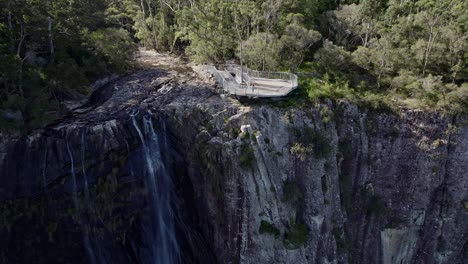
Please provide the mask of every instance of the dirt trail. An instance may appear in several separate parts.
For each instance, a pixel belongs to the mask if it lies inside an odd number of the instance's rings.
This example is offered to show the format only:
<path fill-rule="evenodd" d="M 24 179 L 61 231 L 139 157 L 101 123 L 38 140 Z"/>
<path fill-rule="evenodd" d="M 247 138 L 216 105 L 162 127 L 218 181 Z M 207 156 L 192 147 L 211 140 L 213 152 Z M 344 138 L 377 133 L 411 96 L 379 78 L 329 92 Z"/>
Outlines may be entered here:
<path fill-rule="evenodd" d="M 151 50 L 139 49 L 138 54 L 137 52 L 136 59 L 137 65 L 145 69 L 157 68 L 173 72 L 177 74 L 181 74 L 185 75 L 189 74 L 193 74 L 194 72 L 192 68 L 192 63 L 186 60 L 179 57 L 175 57 L 167 54 L 162 54 Z"/>

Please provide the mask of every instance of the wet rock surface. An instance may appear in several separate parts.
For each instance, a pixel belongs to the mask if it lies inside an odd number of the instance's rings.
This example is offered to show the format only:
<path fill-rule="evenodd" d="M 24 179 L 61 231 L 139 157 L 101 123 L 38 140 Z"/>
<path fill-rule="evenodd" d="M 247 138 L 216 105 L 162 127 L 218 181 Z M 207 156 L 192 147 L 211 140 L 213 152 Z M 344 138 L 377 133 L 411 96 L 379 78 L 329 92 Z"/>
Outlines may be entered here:
<path fill-rule="evenodd" d="M 136 127 L 142 130 L 145 120 L 151 120 L 158 138 L 160 156 L 174 185 L 171 204 L 175 214 L 175 235 L 180 245 L 182 258 L 173 262 L 203 263 L 462 263 L 467 259 L 468 217 L 468 118 L 464 116 L 453 117 L 406 110 L 399 113 L 379 113 L 360 109 L 347 103 L 281 108 L 272 103 L 243 105 L 234 99 L 220 96 L 213 85 L 204 81 L 185 63 L 160 54 L 142 52 L 139 61 L 144 69 L 112 81 L 97 89 L 86 104 L 47 127 L 22 136 L 0 135 L 0 263 L 151 263 L 151 240 L 144 236 L 148 231 L 151 202 L 146 176 L 148 172 L 142 140 Z M 144 133 L 143 138 L 149 140 L 151 136 Z"/>

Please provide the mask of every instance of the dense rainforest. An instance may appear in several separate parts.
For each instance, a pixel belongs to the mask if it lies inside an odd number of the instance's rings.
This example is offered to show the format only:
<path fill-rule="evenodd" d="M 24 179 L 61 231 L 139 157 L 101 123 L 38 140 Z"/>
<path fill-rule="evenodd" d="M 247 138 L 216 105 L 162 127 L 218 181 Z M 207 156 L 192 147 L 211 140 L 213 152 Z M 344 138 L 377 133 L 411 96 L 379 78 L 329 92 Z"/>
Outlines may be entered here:
<path fill-rule="evenodd" d="M 250 68 L 269 71 L 291 71 L 301 74 L 300 90 L 289 100 L 295 101 L 345 98 L 354 103 L 375 107 L 396 106 L 455 112 L 466 111 L 468 100 L 468 12 L 468 2 L 463 0 L 350 0 L 346 1 L 312 0 L 47 0 L 3 0 L 0 5 L 0 128 L 5 129 L 29 129 L 43 125 L 66 111 L 66 102 L 85 98 L 91 91 L 90 84 L 103 77 L 132 71 L 134 53 L 138 46 L 189 57 L 194 63 L 220 63 L 234 59 Z"/>

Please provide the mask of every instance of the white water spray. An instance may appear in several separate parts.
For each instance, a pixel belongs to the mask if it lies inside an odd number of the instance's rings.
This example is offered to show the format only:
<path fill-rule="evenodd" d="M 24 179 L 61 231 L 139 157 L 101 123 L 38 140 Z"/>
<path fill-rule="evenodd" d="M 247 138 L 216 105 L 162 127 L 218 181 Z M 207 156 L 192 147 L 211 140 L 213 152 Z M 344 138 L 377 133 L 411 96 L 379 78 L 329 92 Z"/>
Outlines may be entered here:
<path fill-rule="evenodd" d="M 141 141 L 146 170 L 145 177 L 146 185 L 149 192 L 149 198 L 152 214 L 150 232 L 148 234 L 147 241 L 151 250 L 151 263 L 162 264 L 166 264 L 179 263 L 181 259 L 179 245 L 176 239 L 175 220 L 175 216 L 171 204 L 171 200 L 173 189 L 173 183 L 163 161 L 158 136 L 154 129 L 151 116 L 143 117 L 143 132 L 139 127 L 133 114 L 132 121 Z"/>

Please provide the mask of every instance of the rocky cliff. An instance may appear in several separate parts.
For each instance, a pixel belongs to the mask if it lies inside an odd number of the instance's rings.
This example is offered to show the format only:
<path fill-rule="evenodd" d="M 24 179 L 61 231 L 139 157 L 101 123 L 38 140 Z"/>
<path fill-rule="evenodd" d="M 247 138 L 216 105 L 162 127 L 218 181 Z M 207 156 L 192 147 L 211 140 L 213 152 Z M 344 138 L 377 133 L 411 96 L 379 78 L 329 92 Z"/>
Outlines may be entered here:
<path fill-rule="evenodd" d="M 273 102 L 253 102 L 241 104 L 235 99 L 220 96 L 210 83 L 202 80 L 182 63 L 150 67 L 112 82 L 94 92 L 88 103 L 47 127 L 22 136 L 0 135 L 0 263 L 464 263 L 468 257 L 468 117 L 403 110 L 399 113 L 387 113 L 360 109 L 346 102 L 282 107 Z M 164 61 L 165 57 L 154 55 L 145 61 L 146 67 Z"/>

